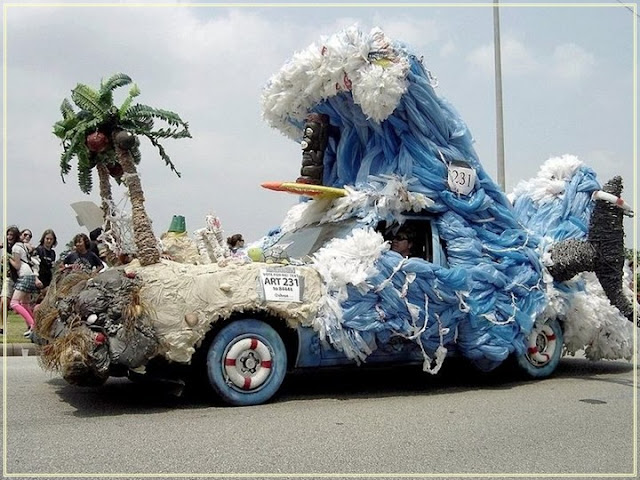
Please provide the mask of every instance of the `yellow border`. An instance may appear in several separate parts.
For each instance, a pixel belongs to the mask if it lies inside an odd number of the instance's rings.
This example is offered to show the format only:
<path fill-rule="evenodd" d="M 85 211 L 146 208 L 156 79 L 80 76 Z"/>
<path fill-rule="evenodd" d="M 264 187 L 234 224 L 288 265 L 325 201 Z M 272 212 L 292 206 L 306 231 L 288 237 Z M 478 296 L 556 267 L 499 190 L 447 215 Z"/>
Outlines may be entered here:
<path fill-rule="evenodd" d="M 7 110 L 7 7 L 3 4 L 3 115 L 3 158 L 2 172 L 3 192 L 3 213 L 1 238 L 6 241 L 5 234 L 7 227 L 7 183 L 6 179 L 7 175 Z M 7 340 L 6 335 L 3 335 L 2 343 L 3 363 L 2 395 L 3 399 L 2 417 L 3 427 L 3 439 L 2 443 L 3 449 L 2 470 L 3 476 L 7 470 L 7 433 L 6 429 L 7 421 Z M 7 303 L 5 299 L 1 314 L 3 319 L 3 323 L 6 333 L 8 332 Z M 7 260 L 6 255 L 3 255 L 3 272 L 7 272 Z M 6 277 L 3 273 L 2 284 L 2 291 L 5 291 L 7 281 Z"/>
<path fill-rule="evenodd" d="M 164 478 L 168 477 L 185 478 L 189 477 L 206 478 L 254 478 L 258 477 L 273 478 L 333 478 L 337 477 L 354 478 L 502 478 L 510 477 L 517 478 L 635 478 L 638 474 L 638 446 L 637 442 L 638 428 L 638 333 L 635 327 L 633 339 L 634 348 L 633 365 L 633 469 L 632 473 L 594 474 L 581 473 L 557 474 L 499 473 L 486 474 L 476 473 L 374 474 L 352 474 L 346 473 L 324 474 L 264 474 L 260 473 L 240 474 L 156 474 L 150 473 L 104 474 L 88 473 L 66 474 L 45 474 L 27 473 L 7 474 L 7 403 L 7 350 L 6 337 L 3 338 L 3 416 L 3 451 L 2 470 L 3 476 L 42 478 L 79 478 L 84 477 L 107 478 Z M 452 7 L 471 8 L 494 7 L 495 3 L 383 3 L 377 4 L 355 3 L 283 3 L 184 3 L 172 4 L 130 3 L 126 4 L 118 3 L 3 3 L 3 186 L 3 233 L 7 227 L 7 191 L 6 186 L 7 160 L 7 14 L 10 7 L 28 8 L 51 7 L 126 7 L 187 7 L 274 8 L 311 7 L 334 8 L 391 7 L 395 8 Z M 634 252 L 637 252 L 637 217 L 638 213 L 637 172 L 637 29 L 638 3 L 571 3 L 567 4 L 549 3 L 512 3 L 500 2 L 499 7 L 587 7 L 596 8 L 600 7 L 632 9 L 634 14 L 633 21 L 633 147 L 634 194 L 633 199 L 635 215 L 633 223 Z M 639 315 L 637 301 L 634 306 L 636 324 Z M 638 264 L 634 255 L 634 275 L 638 270 Z M 2 313 L 6 318 L 6 301 Z M 635 281 L 635 292 L 637 296 L 638 285 Z"/>
<path fill-rule="evenodd" d="M 7 230 L 7 8 L 4 4 L 2 7 L 2 189 L 2 241 L 6 242 L 5 233 Z M 7 470 L 7 336 L 3 334 L 2 339 L 2 474 L 4 475 Z M 5 291 L 7 280 L 7 276 L 3 273 L 7 271 L 7 257 L 2 251 L 2 291 Z M 2 301 L 2 312 L 3 326 L 8 334 L 7 301 Z"/>
<path fill-rule="evenodd" d="M 638 210 L 638 187 L 637 180 L 638 176 L 637 153 L 637 131 L 638 127 L 637 116 L 637 54 L 637 44 L 638 40 L 637 31 L 638 4 L 634 1 L 632 9 L 634 15 L 633 22 L 633 59 L 632 63 L 633 83 L 633 94 L 632 115 L 633 135 L 632 146 L 634 181 L 633 207 L 635 214 L 633 222 L 633 247 L 634 253 L 633 264 L 635 301 L 634 302 L 634 324 L 638 325 L 640 314 L 637 300 L 638 296 L 638 284 L 637 280 L 638 266 L 637 258 L 638 248 L 638 216 L 640 213 Z M 634 342 L 633 371 L 634 375 L 633 390 L 633 462 L 633 472 L 638 476 L 638 358 L 638 329 L 634 327 Z"/>
<path fill-rule="evenodd" d="M 327 3 L 302 2 L 298 3 L 256 3 L 244 2 L 240 3 L 218 2 L 188 3 L 125 3 L 127 4 L 109 2 L 99 3 L 67 3 L 63 2 L 23 3 L 8 2 L 3 5 L 10 7 L 32 8 L 49 7 L 90 7 L 94 8 L 109 7 L 137 8 L 144 7 L 156 7 L 175 8 L 179 7 L 200 8 L 220 7 L 237 8 L 255 8 L 259 7 L 272 8 L 319 8 L 361 8 L 365 7 L 402 8 L 442 7 L 461 8 L 480 8 L 497 6 L 504 7 L 565 7 L 569 8 L 580 7 L 620 7 L 633 8 L 636 4 L 620 3 L 616 4 L 608 3 L 575 3 L 533 2 L 511 3 L 507 2 L 491 3 L 467 3 L 461 2 L 451 3 L 447 2 L 441 3 L 407 3 L 403 2 L 393 3 L 380 3 L 370 4 L 362 2 L 358 3 L 341 2 Z"/>

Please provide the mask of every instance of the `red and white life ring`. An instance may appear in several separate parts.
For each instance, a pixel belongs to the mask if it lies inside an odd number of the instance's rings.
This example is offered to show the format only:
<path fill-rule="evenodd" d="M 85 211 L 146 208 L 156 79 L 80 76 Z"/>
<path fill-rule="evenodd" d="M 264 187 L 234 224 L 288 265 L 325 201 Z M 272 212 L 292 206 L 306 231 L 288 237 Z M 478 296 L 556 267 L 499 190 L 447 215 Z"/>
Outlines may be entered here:
<path fill-rule="evenodd" d="M 549 362 L 553 355 L 557 346 L 557 338 L 552 328 L 548 325 L 543 325 L 539 330 L 535 330 L 528 336 L 528 347 L 527 354 L 533 362 L 539 365 L 543 365 Z"/>
<path fill-rule="evenodd" d="M 235 386 L 244 390 L 251 390 L 260 387 L 266 380 L 271 372 L 272 362 L 272 356 L 267 346 L 261 341 L 255 338 L 244 338 L 233 344 L 229 349 L 223 360 L 224 368 L 229 381 L 231 381 Z"/>
<path fill-rule="evenodd" d="M 633 216 L 634 214 L 631 206 L 626 203 L 623 199 L 604 191 L 599 190 L 593 192 L 592 197 L 593 200 L 602 200 L 606 201 L 611 204 L 623 209 L 624 213 L 629 216 Z"/>

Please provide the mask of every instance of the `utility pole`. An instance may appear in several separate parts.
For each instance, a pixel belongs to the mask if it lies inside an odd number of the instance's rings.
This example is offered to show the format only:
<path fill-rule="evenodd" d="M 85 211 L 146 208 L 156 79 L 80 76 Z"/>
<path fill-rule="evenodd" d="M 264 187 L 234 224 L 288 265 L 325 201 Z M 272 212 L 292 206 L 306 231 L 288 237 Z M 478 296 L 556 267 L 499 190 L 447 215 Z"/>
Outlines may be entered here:
<path fill-rule="evenodd" d="M 494 62 L 495 84 L 496 106 L 496 131 L 497 153 L 497 172 L 498 182 L 504 192 L 505 190 L 505 174 L 504 151 L 503 111 L 502 88 L 501 57 L 500 34 L 499 5 L 499 0 L 494 0 L 493 13 L 494 41 Z"/>

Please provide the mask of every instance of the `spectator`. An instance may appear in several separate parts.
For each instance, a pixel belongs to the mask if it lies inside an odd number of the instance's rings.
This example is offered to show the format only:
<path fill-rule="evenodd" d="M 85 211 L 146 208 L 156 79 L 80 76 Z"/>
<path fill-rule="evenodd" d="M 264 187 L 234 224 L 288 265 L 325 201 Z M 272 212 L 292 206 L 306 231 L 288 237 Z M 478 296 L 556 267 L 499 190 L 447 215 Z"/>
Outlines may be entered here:
<path fill-rule="evenodd" d="M 89 233 L 90 245 L 89 250 L 93 252 L 97 256 L 100 258 L 100 254 L 98 238 L 102 234 L 103 230 L 100 226 Z"/>
<path fill-rule="evenodd" d="M 235 234 L 227 238 L 227 243 L 229 247 L 232 256 L 237 255 L 240 249 L 244 248 L 244 240 L 242 234 Z"/>
<path fill-rule="evenodd" d="M 46 229 L 42 235 L 39 244 L 35 250 L 40 259 L 39 273 L 39 277 L 45 289 L 50 285 L 53 274 L 53 266 L 56 260 L 56 254 L 53 249 L 57 244 L 57 238 L 55 232 L 51 229 Z"/>
<path fill-rule="evenodd" d="M 23 229 L 20 234 L 20 242 L 23 243 L 27 250 L 30 255 L 33 252 L 35 248 L 31 243 L 33 236 L 31 230 L 27 229 Z"/>
<path fill-rule="evenodd" d="M 104 268 L 104 264 L 96 254 L 89 250 L 90 246 L 90 241 L 86 234 L 81 233 L 74 236 L 73 240 L 75 251 L 66 256 L 64 260 L 64 264 L 63 268 L 68 269 L 91 271 L 99 272 Z"/>
<path fill-rule="evenodd" d="M 4 308 L 5 302 L 10 301 L 14 291 L 14 283 L 17 278 L 17 272 L 8 260 L 7 262 L 7 271 L 3 273 L 3 277 L 6 276 L 6 283 L 3 282 L 2 292 L 0 296 L 0 312 L 2 312 L 2 322 L 0 330 L 0 334 L 4 334 L 4 323 L 5 319 L 4 314 Z M 12 248 L 15 243 L 19 241 L 20 236 L 20 232 L 18 228 L 14 226 L 10 226 L 6 232 L 6 243 L 0 242 L 0 249 L 4 250 L 3 255 L 7 255 L 7 260 L 9 259 L 12 253 Z"/>
<path fill-rule="evenodd" d="M 29 337 L 34 326 L 32 298 L 32 294 L 37 292 L 43 285 L 39 278 L 35 260 L 32 256 L 27 242 L 31 239 L 31 231 L 23 230 L 21 237 L 22 241 L 19 241 L 13 244 L 11 256 L 9 258 L 10 263 L 17 273 L 17 278 L 14 283 L 14 289 L 10 303 L 11 308 L 23 318 L 28 328 L 24 335 Z"/>

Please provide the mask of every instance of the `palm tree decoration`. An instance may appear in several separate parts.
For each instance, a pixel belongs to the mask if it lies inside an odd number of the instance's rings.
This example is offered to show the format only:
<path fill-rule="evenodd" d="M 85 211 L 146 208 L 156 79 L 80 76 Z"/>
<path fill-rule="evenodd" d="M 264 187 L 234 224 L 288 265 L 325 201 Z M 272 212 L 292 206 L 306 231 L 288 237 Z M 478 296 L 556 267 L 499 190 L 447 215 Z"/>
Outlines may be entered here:
<path fill-rule="evenodd" d="M 98 91 L 84 84 L 79 84 L 71 91 L 71 98 L 80 111 L 75 111 L 71 102 L 65 98 L 60 107 L 63 119 L 54 124 L 54 134 L 62 140 L 63 150 L 60 161 L 62 182 L 71 169 L 71 162 L 77 157 L 78 180 L 81 191 L 89 194 L 93 185 L 92 172 L 95 167 L 98 173 L 102 206 L 106 222 L 108 222 L 109 206 L 112 202 L 110 177 L 114 178 L 119 184 L 122 180 L 128 188 L 132 211 L 133 233 L 139 260 L 143 266 L 159 262 L 159 254 L 150 221 L 144 206 L 144 195 L 137 168 L 141 158 L 138 136 L 144 136 L 157 148 L 160 156 L 174 173 L 181 177 L 159 140 L 169 138 L 191 138 L 187 124 L 176 113 L 132 102 L 141 92 L 127 74 L 117 73 L 101 83 Z M 116 88 L 132 84 L 127 97 L 119 108 L 113 104 L 113 92 Z M 167 124 L 164 128 L 155 128 L 154 120 L 160 120 Z"/>

